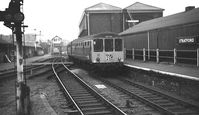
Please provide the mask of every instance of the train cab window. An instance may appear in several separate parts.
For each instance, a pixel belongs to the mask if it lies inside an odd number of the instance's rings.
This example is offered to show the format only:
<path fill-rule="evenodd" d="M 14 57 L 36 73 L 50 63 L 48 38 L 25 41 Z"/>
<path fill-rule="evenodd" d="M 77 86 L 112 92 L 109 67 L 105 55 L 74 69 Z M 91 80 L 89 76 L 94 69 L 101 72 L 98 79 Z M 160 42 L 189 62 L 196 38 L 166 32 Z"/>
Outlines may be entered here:
<path fill-rule="evenodd" d="M 102 52 L 103 50 L 103 40 L 101 39 L 95 39 L 93 44 L 94 46 L 94 52 Z"/>
<path fill-rule="evenodd" d="M 105 39 L 105 51 L 113 51 L 113 39 Z"/>
<path fill-rule="evenodd" d="M 122 39 L 115 39 L 115 51 L 122 51 Z"/>
<path fill-rule="evenodd" d="M 90 46 L 90 40 L 88 43 L 88 46 Z"/>

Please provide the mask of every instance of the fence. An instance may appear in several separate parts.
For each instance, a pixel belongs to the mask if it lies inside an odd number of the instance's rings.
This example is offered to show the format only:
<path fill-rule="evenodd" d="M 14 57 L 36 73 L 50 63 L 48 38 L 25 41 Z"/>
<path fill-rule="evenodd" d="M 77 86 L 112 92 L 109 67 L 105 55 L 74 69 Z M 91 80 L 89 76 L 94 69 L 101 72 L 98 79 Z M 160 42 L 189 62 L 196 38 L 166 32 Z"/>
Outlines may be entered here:
<path fill-rule="evenodd" d="M 142 49 L 136 49 L 132 48 L 134 49 L 125 49 L 125 56 L 126 58 L 130 58 L 134 60 L 137 59 L 145 61 L 156 61 L 157 63 L 162 62 L 170 62 L 175 64 L 180 63 L 195 65 L 197 65 L 198 68 L 199 66 L 199 48 L 196 50 L 175 50 L 177 49 L 170 50 L 166 50 L 152 49 L 148 50 L 144 48 Z"/>

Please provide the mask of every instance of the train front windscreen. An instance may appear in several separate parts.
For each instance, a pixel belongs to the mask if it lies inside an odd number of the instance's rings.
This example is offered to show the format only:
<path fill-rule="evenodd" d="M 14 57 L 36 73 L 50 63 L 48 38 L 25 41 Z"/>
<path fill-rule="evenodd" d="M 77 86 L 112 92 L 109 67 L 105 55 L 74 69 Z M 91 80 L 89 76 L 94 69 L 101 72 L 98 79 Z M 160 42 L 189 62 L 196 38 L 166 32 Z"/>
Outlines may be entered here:
<path fill-rule="evenodd" d="M 122 45 L 122 39 L 115 39 L 115 51 L 122 51 L 123 50 Z"/>
<path fill-rule="evenodd" d="M 94 42 L 94 52 L 102 52 L 103 50 L 103 39 L 95 39 Z"/>
<path fill-rule="evenodd" d="M 108 52 L 114 51 L 113 50 L 113 39 L 105 39 L 105 51 Z"/>
<path fill-rule="evenodd" d="M 116 40 L 110 39 L 104 39 L 104 44 L 105 42 L 104 47 L 105 45 L 104 49 L 105 47 L 104 51 L 107 52 L 118 51 L 122 51 L 123 50 L 122 45 L 122 39 L 114 39 Z M 94 42 L 94 52 L 102 52 L 103 50 L 103 39 L 95 39 Z M 114 47 L 115 45 L 115 49 L 114 51 Z"/>

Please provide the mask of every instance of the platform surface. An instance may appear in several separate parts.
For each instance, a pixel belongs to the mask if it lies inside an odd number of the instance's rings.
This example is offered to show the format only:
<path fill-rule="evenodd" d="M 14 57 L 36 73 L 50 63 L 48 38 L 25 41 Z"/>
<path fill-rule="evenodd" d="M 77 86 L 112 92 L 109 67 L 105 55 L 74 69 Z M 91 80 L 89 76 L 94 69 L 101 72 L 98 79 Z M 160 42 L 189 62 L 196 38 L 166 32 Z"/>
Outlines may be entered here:
<path fill-rule="evenodd" d="M 126 66 L 134 68 L 143 70 L 156 72 L 158 73 L 165 74 L 169 75 L 183 78 L 188 79 L 195 80 L 199 81 L 199 67 L 195 66 L 181 65 L 176 64 L 178 65 L 162 63 L 158 63 L 160 64 L 153 62 L 145 62 L 138 60 L 126 59 L 124 63 L 125 65 Z"/>

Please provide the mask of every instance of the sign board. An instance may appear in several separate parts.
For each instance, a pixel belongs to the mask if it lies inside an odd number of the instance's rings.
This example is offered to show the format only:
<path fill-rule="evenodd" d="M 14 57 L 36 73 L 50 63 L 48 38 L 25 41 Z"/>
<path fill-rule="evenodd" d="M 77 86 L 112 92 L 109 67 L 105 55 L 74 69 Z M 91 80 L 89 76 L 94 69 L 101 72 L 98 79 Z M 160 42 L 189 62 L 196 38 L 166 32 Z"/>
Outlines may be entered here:
<path fill-rule="evenodd" d="M 184 44 L 184 45 L 187 44 L 187 45 L 190 44 L 190 45 L 199 44 L 199 36 L 187 36 L 183 37 L 177 37 L 177 44 L 181 45 Z"/>

